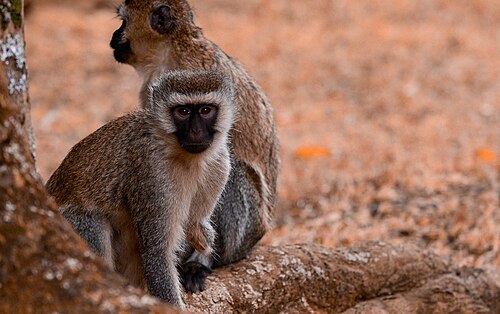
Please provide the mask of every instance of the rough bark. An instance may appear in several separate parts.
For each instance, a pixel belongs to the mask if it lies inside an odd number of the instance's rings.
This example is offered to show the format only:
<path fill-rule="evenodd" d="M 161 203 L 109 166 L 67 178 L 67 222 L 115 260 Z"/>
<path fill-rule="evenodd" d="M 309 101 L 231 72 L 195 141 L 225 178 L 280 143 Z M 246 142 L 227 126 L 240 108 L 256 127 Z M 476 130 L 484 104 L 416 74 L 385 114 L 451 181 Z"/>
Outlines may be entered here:
<path fill-rule="evenodd" d="M 455 268 L 438 256 L 430 252 L 406 245 L 397 246 L 376 242 L 369 242 L 352 247 L 333 250 L 313 245 L 292 245 L 284 247 L 261 247 L 255 250 L 248 259 L 225 269 L 219 270 L 209 280 L 208 289 L 200 294 L 187 296 L 186 302 L 190 304 L 189 309 L 195 312 L 212 313 L 357 313 L 500 313 L 500 275 L 495 271 L 465 268 Z"/>

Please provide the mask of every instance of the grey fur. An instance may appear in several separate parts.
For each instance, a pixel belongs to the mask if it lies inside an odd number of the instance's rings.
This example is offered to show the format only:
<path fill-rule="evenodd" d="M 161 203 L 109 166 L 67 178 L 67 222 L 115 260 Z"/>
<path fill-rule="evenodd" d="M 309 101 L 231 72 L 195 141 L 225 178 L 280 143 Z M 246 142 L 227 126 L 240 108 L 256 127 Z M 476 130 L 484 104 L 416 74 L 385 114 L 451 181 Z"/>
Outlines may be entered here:
<path fill-rule="evenodd" d="M 142 104 L 144 108 L 108 123 L 75 145 L 47 183 L 47 189 L 59 205 L 63 214 L 94 251 L 105 259 L 112 268 L 121 273 L 133 284 L 147 287 L 150 293 L 168 302 L 183 307 L 177 270 L 177 255 L 186 239 L 192 247 L 200 248 L 200 256 L 209 256 L 212 250 L 215 234 L 210 218 L 229 176 L 230 164 L 228 136 L 235 113 L 232 82 L 225 76 L 213 71 L 173 72 L 164 75 L 151 85 L 149 101 Z M 204 153 L 190 154 L 181 148 L 174 134 L 175 129 L 170 110 L 177 104 L 169 97 L 176 93 L 203 103 L 204 96 L 219 108 L 212 145 Z M 192 92 L 185 90 L 177 90 L 171 86 L 192 86 Z"/>

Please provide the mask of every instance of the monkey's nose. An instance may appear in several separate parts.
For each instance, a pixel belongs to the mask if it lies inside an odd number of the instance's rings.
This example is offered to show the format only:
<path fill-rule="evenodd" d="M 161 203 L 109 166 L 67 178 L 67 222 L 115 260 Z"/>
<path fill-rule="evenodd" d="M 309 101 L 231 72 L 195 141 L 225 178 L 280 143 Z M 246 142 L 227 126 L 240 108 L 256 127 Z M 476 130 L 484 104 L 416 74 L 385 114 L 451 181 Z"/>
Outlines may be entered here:
<path fill-rule="evenodd" d="M 123 36 L 125 29 L 126 25 L 126 21 L 122 21 L 122 25 L 118 29 L 114 31 L 110 43 L 111 48 L 116 49 L 118 49 L 120 45 L 121 43 L 122 45 L 124 41 Z"/>
<path fill-rule="evenodd" d="M 202 130 L 197 128 L 194 128 L 190 130 L 190 138 L 191 142 L 196 143 L 202 142 L 204 141 L 203 134 Z"/>

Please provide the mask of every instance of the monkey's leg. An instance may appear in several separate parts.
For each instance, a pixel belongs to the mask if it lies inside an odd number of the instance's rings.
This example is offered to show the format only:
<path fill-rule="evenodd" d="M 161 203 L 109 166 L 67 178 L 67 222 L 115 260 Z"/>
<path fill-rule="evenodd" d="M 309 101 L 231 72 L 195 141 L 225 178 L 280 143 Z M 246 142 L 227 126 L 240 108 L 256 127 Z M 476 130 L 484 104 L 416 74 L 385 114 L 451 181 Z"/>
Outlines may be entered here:
<path fill-rule="evenodd" d="M 121 274 L 133 285 L 141 288 L 146 289 L 146 284 L 141 259 L 138 252 L 138 242 L 136 228 L 132 221 L 128 222 L 128 223 L 122 220 L 122 224 L 114 227 L 113 229 L 112 244 L 114 253 L 115 271 Z"/>
<path fill-rule="evenodd" d="M 212 217 L 216 232 L 216 236 L 214 248 L 215 252 L 214 266 L 217 267 L 229 264 L 240 260 L 247 256 L 250 251 L 266 232 L 262 218 L 259 214 L 259 210 L 260 204 L 258 191 L 248 174 L 254 172 L 246 164 L 233 158 L 232 167 L 229 180 Z"/>
<path fill-rule="evenodd" d="M 114 269 L 113 252 L 111 242 L 112 229 L 109 222 L 106 218 L 91 214 L 77 207 L 67 207 L 61 210 L 61 211 L 66 220 L 70 222 L 76 232 L 87 242 L 90 247 L 97 255 L 101 256 L 112 269 Z"/>
<path fill-rule="evenodd" d="M 247 175 L 247 166 L 243 163 L 233 159 L 229 180 L 212 216 L 212 220 L 216 231 L 214 247 L 214 252 L 211 256 L 207 256 L 191 249 L 185 256 L 181 269 L 184 287 L 187 291 L 196 292 L 204 289 L 204 282 L 213 267 L 226 265 L 244 258 L 265 233 L 261 217 L 259 215 L 259 206 L 257 190 Z"/>

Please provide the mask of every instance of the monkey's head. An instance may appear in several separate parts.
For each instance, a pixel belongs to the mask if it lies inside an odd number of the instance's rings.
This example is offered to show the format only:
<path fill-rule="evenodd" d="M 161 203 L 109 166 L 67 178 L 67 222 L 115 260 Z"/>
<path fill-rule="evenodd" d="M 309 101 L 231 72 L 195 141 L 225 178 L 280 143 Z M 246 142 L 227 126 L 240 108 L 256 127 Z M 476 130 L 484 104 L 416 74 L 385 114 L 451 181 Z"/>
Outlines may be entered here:
<path fill-rule="evenodd" d="M 186 0 L 126 0 L 118 7 L 117 12 L 122 21 L 122 25 L 114 32 L 111 40 L 110 45 L 114 50 L 114 57 L 119 62 L 129 64 L 139 69 L 152 64 L 165 64 L 164 60 L 161 60 L 171 46 L 171 41 L 179 37 L 185 36 L 198 29 L 194 24 L 192 9 Z"/>
<path fill-rule="evenodd" d="M 143 104 L 144 109 L 148 112 L 163 135 L 170 138 L 174 136 L 179 147 L 185 151 L 192 154 L 202 153 L 212 147 L 218 147 L 227 141 L 229 131 L 232 125 L 236 111 L 235 98 L 235 93 L 232 81 L 228 76 L 216 71 L 174 71 L 165 73 L 149 86 L 147 103 Z"/>

